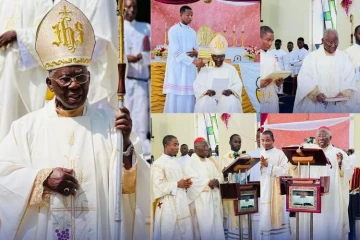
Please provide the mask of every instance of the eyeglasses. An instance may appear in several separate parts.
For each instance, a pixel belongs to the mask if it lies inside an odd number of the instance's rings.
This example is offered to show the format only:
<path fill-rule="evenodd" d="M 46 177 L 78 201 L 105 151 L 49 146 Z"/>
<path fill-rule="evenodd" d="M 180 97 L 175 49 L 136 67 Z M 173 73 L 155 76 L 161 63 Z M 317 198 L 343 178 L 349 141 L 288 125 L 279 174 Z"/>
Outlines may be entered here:
<path fill-rule="evenodd" d="M 88 73 L 83 73 L 85 74 L 80 74 L 76 76 L 72 77 L 68 76 L 64 76 L 59 78 L 48 78 L 55 81 L 59 84 L 59 86 L 63 87 L 67 87 L 67 86 L 71 85 L 72 82 L 75 81 L 79 84 L 83 84 L 89 81 L 90 77 L 90 74 Z"/>
<path fill-rule="evenodd" d="M 324 41 L 325 44 L 329 46 L 334 46 L 332 45 L 337 46 L 338 46 L 339 43 L 337 42 L 330 42 Z"/>
<path fill-rule="evenodd" d="M 225 55 L 211 55 L 213 59 L 220 60 L 224 60 L 225 59 Z"/>

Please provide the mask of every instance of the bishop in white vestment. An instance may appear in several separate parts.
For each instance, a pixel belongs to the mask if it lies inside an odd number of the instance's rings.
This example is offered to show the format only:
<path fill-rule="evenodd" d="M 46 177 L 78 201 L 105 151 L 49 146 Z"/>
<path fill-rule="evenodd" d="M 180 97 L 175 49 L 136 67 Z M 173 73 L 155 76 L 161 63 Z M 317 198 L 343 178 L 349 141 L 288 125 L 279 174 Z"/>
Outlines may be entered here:
<path fill-rule="evenodd" d="M 14 122 L 9 133 L 0 144 L 0 218 L 1 224 L 0 239 L 114 239 L 115 221 L 114 217 L 116 192 L 116 159 L 118 154 L 117 129 L 123 132 L 123 157 L 122 220 L 122 239 L 148 239 L 146 232 L 146 219 L 150 210 L 150 187 L 145 184 L 151 176 L 148 164 L 142 159 L 139 141 L 135 136 L 131 136 L 131 119 L 126 108 L 121 109 L 123 113 L 115 116 L 113 111 L 88 104 L 87 98 L 90 82 L 90 74 L 87 68 L 90 64 L 95 44 L 94 30 L 86 16 L 73 5 L 64 0 L 53 7 L 41 22 L 36 33 L 36 50 L 45 69 L 49 71 L 49 77 L 46 82 L 49 88 L 55 92 L 55 98 L 46 104 L 44 108 L 29 114 Z M 62 44 L 52 45 L 57 38 L 53 33 L 53 27 L 62 17 L 64 10 L 69 18 L 68 27 L 73 28 L 81 24 L 85 38 L 81 41 L 76 42 L 76 49 L 72 50 Z M 71 58 L 79 62 L 64 62 L 55 67 L 50 63 L 62 58 L 66 59 Z"/>
<path fill-rule="evenodd" d="M 360 111 L 360 25 L 356 27 L 354 32 L 355 44 L 345 50 L 345 51 L 349 56 L 355 68 L 355 76 L 356 86 L 357 92 L 353 93 L 355 94 L 355 107 L 353 111 L 350 112 L 359 113 Z"/>
<path fill-rule="evenodd" d="M 184 179 L 183 169 L 176 159 L 176 155 L 178 151 L 179 147 L 178 141 L 176 137 L 170 135 L 164 137 L 165 146 L 164 147 L 164 153 L 160 158 L 156 160 L 152 166 L 151 186 L 152 190 L 152 202 L 155 203 L 155 209 L 154 229 L 153 240 L 165 240 L 169 239 L 178 240 L 190 240 L 194 239 L 193 234 L 193 228 L 190 214 L 190 210 L 187 198 L 186 189 L 190 187 L 192 181 Z"/>
<path fill-rule="evenodd" d="M 328 29 L 324 34 L 323 45 L 317 50 L 309 54 L 304 61 L 298 77 L 298 84 L 294 106 L 294 113 L 350 113 L 355 104 L 354 91 L 357 91 L 356 87 L 354 67 L 348 55 L 340 50 L 337 50 L 338 42 L 338 38 L 336 30 Z M 349 100 L 337 101 L 333 101 L 330 99 L 336 97 L 347 97 Z"/>
<path fill-rule="evenodd" d="M 214 163 L 207 158 L 209 149 L 208 144 L 202 137 L 195 140 L 195 153 L 191 155 L 191 159 L 182 167 L 186 178 L 191 178 L 192 184 L 187 192 L 190 205 L 191 213 L 195 234 L 194 239 L 221 240 L 225 240 L 223 225 L 222 201 L 220 193 L 219 186 L 222 177 Z"/>
<path fill-rule="evenodd" d="M 272 131 L 263 131 L 261 138 L 262 144 L 264 148 L 261 152 L 261 176 L 260 180 L 261 188 L 261 203 L 261 209 L 260 224 L 262 239 L 265 240 L 279 240 L 290 239 L 290 234 L 289 213 L 286 212 L 285 197 L 280 194 L 280 182 L 279 177 L 287 175 L 289 166 L 288 165 L 288 159 L 282 151 L 274 147 L 274 137 Z"/>
<path fill-rule="evenodd" d="M 211 52 L 211 56 L 215 64 L 215 67 L 205 67 L 201 69 L 193 85 L 196 99 L 195 110 L 196 113 L 222 113 L 226 112 L 231 113 L 242 113 L 242 100 L 241 96 L 242 90 L 242 82 L 237 71 L 233 65 L 224 62 L 225 58 L 225 54 L 228 44 L 226 38 L 219 34 L 215 34 L 212 39 L 209 45 Z"/>
<path fill-rule="evenodd" d="M 310 176 L 307 167 L 301 167 L 300 173 L 301 177 L 319 178 L 322 176 L 330 176 L 330 184 L 329 193 L 322 196 L 321 199 L 321 213 L 313 213 L 313 222 L 317 224 L 313 229 L 314 239 L 319 239 L 340 240 L 347 239 L 347 235 L 349 232 L 349 219 L 348 215 L 349 193 L 349 182 L 353 173 L 353 168 L 346 153 L 340 149 L 335 147 L 331 143 L 332 136 L 329 127 L 320 127 L 318 131 L 317 130 L 316 140 L 319 146 L 324 152 L 326 157 L 330 162 L 330 164 L 323 166 L 310 166 Z M 300 214 L 300 239 L 304 240 L 309 238 L 309 214 Z"/>
<path fill-rule="evenodd" d="M 193 84 L 197 74 L 197 66 L 204 66 L 201 60 L 195 59 L 197 56 L 199 48 L 196 33 L 189 25 L 192 21 L 193 11 L 188 7 L 183 6 L 180 10 L 181 21 L 170 28 L 168 32 L 169 43 L 163 91 L 166 96 L 164 111 L 166 113 L 194 113 L 195 100 L 193 88 Z"/>

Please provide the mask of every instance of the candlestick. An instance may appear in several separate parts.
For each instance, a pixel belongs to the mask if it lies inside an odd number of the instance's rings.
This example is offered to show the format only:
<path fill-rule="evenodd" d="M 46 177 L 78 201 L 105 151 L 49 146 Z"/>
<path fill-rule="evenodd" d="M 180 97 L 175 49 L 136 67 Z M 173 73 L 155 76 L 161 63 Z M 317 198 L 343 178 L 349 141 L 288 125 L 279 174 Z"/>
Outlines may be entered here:
<path fill-rule="evenodd" d="M 244 32 L 244 25 L 242 25 L 242 32 Z"/>
<path fill-rule="evenodd" d="M 242 43 L 241 46 L 244 47 L 244 31 L 242 31 L 241 34 Z"/>
<path fill-rule="evenodd" d="M 169 30 L 165 29 L 165 34 L 164 45 L 168 45 L 168 31 Z"/>
<path fill-rule="evenodd" d="M 235 25 L 233 25 L 233 32 L 235 32 Z"/>
<path fill-rule="evenodd" d="M 234 47 L 236 46 L 236 33 L 235 30 L 233 30 L 233 34 L 232 34 L 233 36 L 232 37 L 233 38 L 233 42 L 232 45 Z M 235 29 L 235 28 L 234 28 Z"/>

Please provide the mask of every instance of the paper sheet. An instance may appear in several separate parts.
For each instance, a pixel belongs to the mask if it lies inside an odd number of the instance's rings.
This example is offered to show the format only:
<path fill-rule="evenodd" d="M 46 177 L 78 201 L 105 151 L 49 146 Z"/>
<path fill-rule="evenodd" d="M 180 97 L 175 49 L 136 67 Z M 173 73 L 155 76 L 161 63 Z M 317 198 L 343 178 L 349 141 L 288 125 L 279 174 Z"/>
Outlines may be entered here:
<path fill-rule="evenodd" d="M 213 79 L 212 88 L 210 88 L 216 92 L 216 96 L 221 96 L 223 91 L 228 89 L 229 79 L 227 78 L 215 78 Z"/>

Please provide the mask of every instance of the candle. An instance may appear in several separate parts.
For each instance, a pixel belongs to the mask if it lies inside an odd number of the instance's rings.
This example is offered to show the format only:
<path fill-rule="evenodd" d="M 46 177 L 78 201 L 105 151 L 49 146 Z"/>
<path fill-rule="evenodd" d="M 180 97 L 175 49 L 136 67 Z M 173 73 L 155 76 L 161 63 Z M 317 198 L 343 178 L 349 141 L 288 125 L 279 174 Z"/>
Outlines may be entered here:
<path fill-rule="evenodd" d="M 233 30 L 235 33 L 235 25 L 233 25 Z"/>
<path fill-rule="evenodd" d="M 244 25 L 242 25 L 242 32 L 244 32 Z"/>
<path fill-rule="evenodd" d="M 224 31 L 226 31 L 226 24 L 224 27 Z"/>
<path fill-rule="evenodd" d="M 165 23 L 165 29 L 167 29 L 167 23 Z"/>

